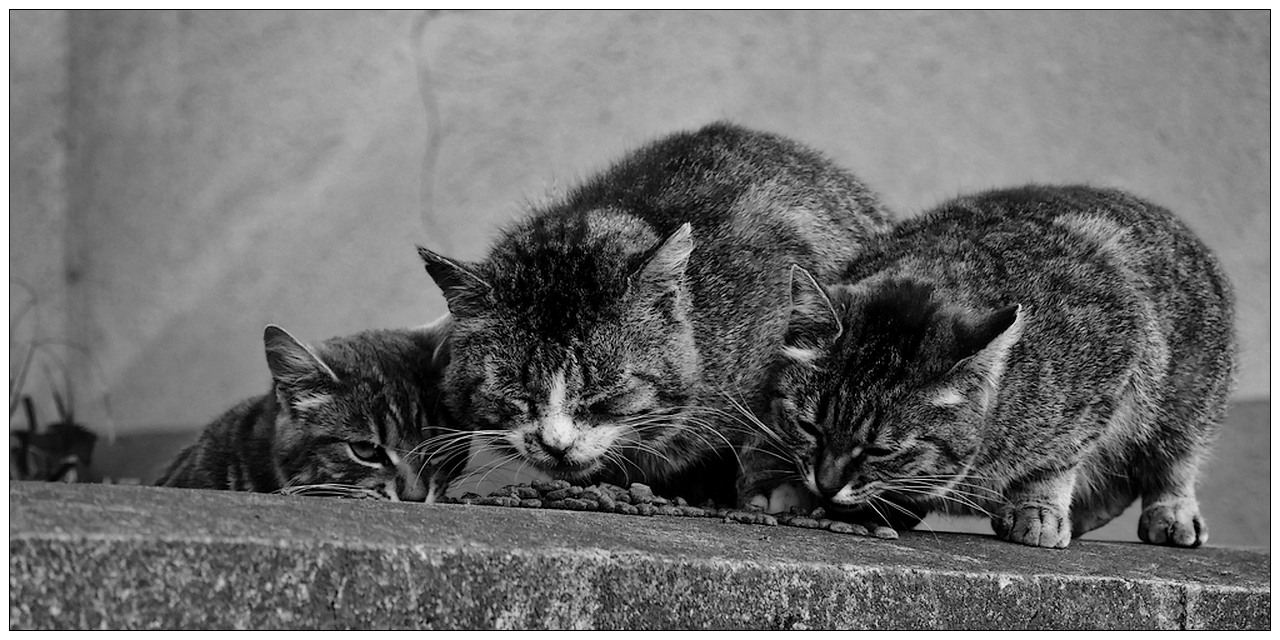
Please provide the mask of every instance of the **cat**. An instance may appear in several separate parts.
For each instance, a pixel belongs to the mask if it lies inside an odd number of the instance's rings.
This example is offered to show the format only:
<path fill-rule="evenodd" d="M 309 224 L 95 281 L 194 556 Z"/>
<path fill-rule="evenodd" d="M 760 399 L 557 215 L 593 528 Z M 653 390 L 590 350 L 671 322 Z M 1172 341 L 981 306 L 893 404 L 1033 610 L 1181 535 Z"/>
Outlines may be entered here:
<path fill-rule="evenodd" d="M 910 528 L 933 509 L 989 516 L 998 538 L 1040 547 L 1065 548 L 1071 539 L 1103 525 L 1142 498 L 1138 537 L 1148 543 L 1193 547 L 1204 543 L 1208 533 L 1195 496 L 1197 473 L 1223 417 L 1234 378 L 1233 298 L 1229 282 L 1206 246 L 1167 210 L 1119 191 L 1077 186 L 1030 186 L 961 197 L 909 221 L 864 249 L 833 285 L 798 268 L 793 270 L 791 311 L 784 346 L 778 350 L 769 388 L 773 450 L 793 457 L 802 492 L 881 527 Z M 795 497 L 795 483 L 780 492 Z"/>
<path fill-rule="evenodd" d="M 729 503 L 746 487 L 737 487 L 739 452 L 747 433 L 734 406 L 759 399 L 771 347 L 781 338 L 787 302 L 787 267 L 794 262 L 826 277 L 874 236 L 890 229 L 891 214 L 863 184 L 816 152 L 782 137 L 722 122 L 665 137 L 643 147 L 506 229 L 483 261 L 467 264 L 418 247 L 426 269 L 443 293 L 455 323 L 444 387 L 444 404 L 476 431 L 479 444 L 554 478 L 582 482 L 643 483 L 693 500 L 705 496 Z M 771 463 L 746 450 L 740 463 L 748 470 Z"/>
<path fill-rule="evenodd" d="M 447 337 L 449 322 L 447 316 L 428 326 L 410 330 L 372 330 L 325 341 L 318 349 L 304 345 L 278 326 L 268 325 L 264 331 L 264 346 L 273 381 L 270 393 L 241 402 L 205 428 L 198 441 L 178 455 L 158 482 L 160 486 L 374 498 L 398 501 L 437 501 L 467 463 L 469 436 L 447 426 L 451 422 L 437 400 L 441 373 L 448 360 Z"/>

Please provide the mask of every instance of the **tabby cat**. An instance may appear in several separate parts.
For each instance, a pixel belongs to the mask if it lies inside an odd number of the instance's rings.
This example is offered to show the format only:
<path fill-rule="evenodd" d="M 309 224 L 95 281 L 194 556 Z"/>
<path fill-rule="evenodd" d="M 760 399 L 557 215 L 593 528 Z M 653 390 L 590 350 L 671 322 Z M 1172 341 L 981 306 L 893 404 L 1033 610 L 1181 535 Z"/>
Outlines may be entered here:
<path fill-rule="evenodd" d="M 206 427 L 198 441 L 177 457 L 157 484 L 165 486 L 265 492 L 328 494 L 407 501 L 435 501 L 466 464 L 469 439 L 442 425 L 449 423 L 438 400 L 441 371 L 448 358 L 445 342 L 448 326 L 447 316 L 436 323 L 414 330 L 374 330 L 326 341 L 317 349 L 306 346 L 275 325 L 266 326 L 264 339 L 267 363 L 273 378 L 272 392 L 244 401 Z"/>
<path fill-rule="evenodd" d="M 846 508 L 881 526 L 912 527 L 931 509 L 989 516 L 997 537 L 1039 547 L 1066 547 L 1071 539 L 1103 525 L 1141 497 L 1140 539 L 1150 543 L 1195 547 L 1208 538 L 1196 497 L 1197 471 L 1224 414 L 1234 375 L 1233 302 L 1228 280 L 1205 246 L 1168 211 L 1118 191 L 1080 187 L 1031 186 L 959 198 L 908 222 L 864 250 L 835 284 L 823 287 L 801 268 L 793 270 L 793 307 L 770 387 L 775 450 L 796 457 L 799 482 L 833 508 Z M 777 490 L 794 496 L 791 484 Z"/>
<path fill-rule="evenodd" d="M 505 231 L 482 262 L 467 264 L 418 248 L 427 270 L 441 289 L 456 323 L 444 386 L 444 402 L 488 448 L 556 478 L 578 481 L 644 482 L 673 495 L 733 501 L 737 450 L 746 436 L 736 405 L 758 402 L 771 352 L 778 345 L 786 318 L 788 265 L 799 264 L 826 278 L 873 236 L 890 228 L 890 215 L 859 181 L 818 154 L 782 137 L 719 122 L 693 132 L 675 134 L 645 146 Z M 741 462 L 747 470 L 769 462 L 746 454 Z"/>

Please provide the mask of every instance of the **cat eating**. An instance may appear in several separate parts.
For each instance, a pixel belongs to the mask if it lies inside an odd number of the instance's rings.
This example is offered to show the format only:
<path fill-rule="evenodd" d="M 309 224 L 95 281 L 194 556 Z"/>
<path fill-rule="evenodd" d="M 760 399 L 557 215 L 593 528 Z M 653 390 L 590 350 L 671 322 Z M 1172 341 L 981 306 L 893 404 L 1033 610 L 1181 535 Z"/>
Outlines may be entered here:
<path fill-rule="evenodd" d="M 273 378 L 272 392 L 238 404 L 207 427 L 195 444 L 180 453 L 157 483 L 162 486 L 434 502 L 440 498 L 468 461 L 469 434 L 453 429 L 438 401 L 441 370 L 449 359 L 445 339 L 450 325 L 447 316 L 427 327 L 405 330 L 373 330 L 326 341 L 316 349 L 303 344 L 274 324 L 264 330 L 265 355 Z"/>
<path fill-rule="evenodd" d="M 1118 191 L 1089 188 L 1029 186 L 959 198 L 905 223 L 868 247 L 835 282 L 793 268 L 792 305 L 784 346 L 778 350 L 771 384 L 770 445 L 778 455 L 793 458 L 795 476 L 774 493 L 820 497 L 826 506 L 882 527 L 911 528 L 931 510 L 989 517 L 997 537 L 1028 545 L 1057 548 L 1102 525 L 1141 498 L 1140 539 L 1150 543 L 1194 548 L 1208 539 L 1196 498 L 1196 475 L 1225 411 L 1234 376 L 1233 302 L 1228 280 L 1205 246 L 1168 211 Z"/>
<path fill-rule="evenodd" d="M 798 263 L 821 277 L 833 277 L 839 264 L 889 226 L 890 215 L 858 180 L 811 150 L 778 136 L 721 123 L 663 138 L 628 155 L 602 173 L 504 231 L 485 259 L 470 265 L 418 248 L 427 270 L 442 291 L 455 322 L 444 386 L 444 403 L 475 432 L 479 445 L 555 478 L 582 482 L 643 483 L 693 499 L 711 497 L 728 503 L 754 486 L 734 486 L 740 461 L 744 478 L 767 478 L 776 461 L 744 445 L 756 435 L 744 426 L 735 406 L 758 404 L 770 354 L 777 345 L 785 322 L 788 265 Z"/>

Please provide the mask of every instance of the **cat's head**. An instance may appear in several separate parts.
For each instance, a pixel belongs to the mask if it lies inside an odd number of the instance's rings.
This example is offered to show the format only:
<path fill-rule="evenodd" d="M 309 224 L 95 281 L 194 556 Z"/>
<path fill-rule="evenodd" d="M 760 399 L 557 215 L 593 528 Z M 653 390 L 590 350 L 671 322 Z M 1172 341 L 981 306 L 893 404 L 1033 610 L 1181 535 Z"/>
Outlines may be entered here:
<path fill-rule="evenodd" d="M 806 486 L 832 506 L 853 507 L 876 503 L 876 497 L 894 497 L 899 504 L 948 493 L 968 470 L 977 455 L 982 421 L 996 398 L 1011 350 L 1021 337 L 1025 316 L 1020 306 L 978 310 L 956 305 L 920 279 L 874 277 L 852 284 L 822 287 L 802 268 L 792 267 L 792 303 L 784 345 L 775 362 L 771 383 L 772 421 L 786 442 L 783 448 L 793 452 Z"/>
<path fill-rule="evenodd" d="M 433 501 L 441 497 L 468 461 L 468 440 L 455 438 L 437 398 L 442 369 L 448 358 L 445 339 L 448 328 L 447 318 L 417 330 L 373 331 L 328 340 L 313 349 L 273 324 L 264 330 L 266 358 L 273 377 L 273 395 L 278 407 L 273 456 L 284 477 L 286 488 L 304 493 L 306 487 L 405 501 Z"/>
<path fill-rule="evenodd" d="M 584 216 L 540 216 L 507 234 L 484 262 L 467 265 L 418 247 L 427 270 L 443 292 L 456 325 L 451 336 L 451 362 L 446 374 L 447 401 L 454 414 L 463 417 L 482 445 L 500 454 L 520 459 L 548 475 L 570 479 L 585 477 L 607 465 L 626 465 L 617 456 L 629 447 L 659 450 L 671 427 L 669 417 L 683 409 L 698 372 L 685 274 L 694 243 L 688 223 L 664 239 L 631 215 L 597 210 Z"/>

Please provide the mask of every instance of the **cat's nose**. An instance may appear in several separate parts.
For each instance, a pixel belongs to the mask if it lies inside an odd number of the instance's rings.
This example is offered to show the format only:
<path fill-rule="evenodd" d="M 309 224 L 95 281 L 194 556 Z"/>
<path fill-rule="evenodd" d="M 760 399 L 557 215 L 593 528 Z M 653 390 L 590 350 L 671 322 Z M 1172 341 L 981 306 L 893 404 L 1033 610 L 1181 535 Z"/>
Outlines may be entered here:
<path fill-rule="evenodd" d="M 830 499 L 840 492 L 847 484 L 842 468 L 828 460 L 820 461 L 815 472 L 815 482 L 820 494 L 825 498 Z"/>
<path fill-rule="evenodd" d="M 428 490 L 425 484 L 418 475 L 401 473 L 396 479 L 398 498 L 403 501 L 424 502 L 428 496 Z"/>
<path fill-rule="evenodd" d="M 573 447 L 576 440 L 577 435 L 571 422 L 561 417 L 556 417 L 545 422 L 538 431 L 537 440 L 547 454 L 558 461 L 563 461 Z"/>
<path fill-rule="evenodd" d="M 564 441 L 551 441 L 544 437 L 540 437 L 539 442 L 546 453 L 558 461 L 563 461 L 573 447 L 573 443 Z"/>

